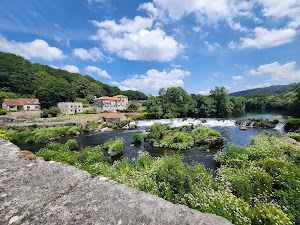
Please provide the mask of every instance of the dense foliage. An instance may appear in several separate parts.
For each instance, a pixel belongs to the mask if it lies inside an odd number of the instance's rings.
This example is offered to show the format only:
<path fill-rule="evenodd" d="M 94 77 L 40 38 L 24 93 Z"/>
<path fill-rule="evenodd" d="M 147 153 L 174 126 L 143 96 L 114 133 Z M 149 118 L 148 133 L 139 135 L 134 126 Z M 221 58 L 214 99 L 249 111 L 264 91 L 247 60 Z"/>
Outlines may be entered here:
<path fill-rule="evenodd" d="M 143 93 L 136 91 L 127 91 L 123 92 L 117 87 L 113 87 L 102 83 L 87 75 L 84 76 L 77 73 L 71 73 L 67 71 L 59 69 L 55 69 L 46 65 L 34 64 L 27 60 L 19 56 L 13 54 L 0 52 L 0 101 L 5 98 L 32 97 L 38 98 L 43 107 L 49 108 L 59 102 L 73 101 L 77 98 L 86 99 L 91 105 L 91 102 L 95 96 L 112 96 L 120 94 L 129 94 L 129 99 L 135 99 L 142 100 L 148 98 Z"/>
<path fill-rule="evenodd" d="M 71 125 L 71 126 L 50 127 L 48 128 L 32 128 L 31 130 L 19 129 L 10 129 L 8 130 L 6 135 L 10 141 L 15 143 L 20 140 L 24 140 L 26 142 L 36 143 L 40 143 L 46 141 L 52 141 L 56 139 L 60 136 L 65 135 L 75 134 L 77 132 L 83 132 L 86 130 L 80 127 Z"/>
<path fill-rule="evenodd" d="M 124 144 L 125 142 L 123 138 L 114 138 L 116 139 L 111 139 L 107 142 L 104 144 L 104 148 L 108 150 L 108 154 L 111 156 L 116 156 L 122 154 L 122 153 L 124 150 Z"/>
<path fill-rule="evenodd" d="M 212 89 L 209 96 L 205 96 L 193 94 L 189 95 L 186 91 L 179 87 L 177 88 L 173 87 L 166 90 L 162 88 L 159 92 L 159 96 L 156 97 L 151 95 L 145 103 L 147 109 L 148 115 L 147 113 L 148 118 L 155 118 L 153 119 L 163 118 L 192 117 L 204 117 L 221 116 L 225 116 L 231 113 L 240 113 L 244 112 L 245 108 L 245 103 L 244 98 L 240 98 L 230 97 L 226 88 L 222 87 L 216 87 L 214 91 Z"/>
<path fill-rule="evenodd" d="M 139 134 L 133 134 L 131 138 L 131 143 L 134 143 L 132 144 L 136 143 L 140 143 L 142 139 L 141 135 Z"/>
<path fill-rule="evenodd" d="M 64 146 L 55 143 L 49 144 L 45 150 L 41 150 L 39 154 L 49 160 L 62 161 L 83 169 L 89 172 L 93 176 L 104 176 L 123 184 L 136 188 L 142 191 L 156 195 L 176 204 L 182 204 L 205 213 L 212 213 L 226 218 L 235 224 L 242 225 L 248 225 L 253 224 L 257 225 L 294 224 L 299 225 L 300 201 L 299 197 L 300 191 L 299 181 L 300 171 L 299 166 L 300 148 L 289 143 L 285 139 L 266 133 L 252 140 L 252 144 L 246 148 L 232 146 L 226 151 L 218 153 L 216 158 L 222 165 L 216 173 L 216 179 L 200 164 L 188 165 L 182 161 L 182 156 L 178 154 L 153 159 L 146 151 L 131 163 L 127 160 L 115 161 L 112 165 L 103 161 L 100 156 L 92 163 L 88 163 L 80 157 L 72 156 L 80 153 L 70 153 L 68 145 L 66 150 L 58 150 Z M 158 137 L 162 134 L 157 132 L 153 137 Z M 71 144 L 76 147 L 76 142 Z"/>
<path fill-rule="evenodd" d="M 175 128 L 166 127 L 158 123 L 156 123 L 151 126 L 148 134 L 144 135 L 144 139 L 155 147 L 166 148 L 170 148 L 174 149 L 185 150 L 189 149 L 196 144 L 208 137 L 214 136 L 221 137 L 221 135 L 219 132 L 206 127 L 199 127 L 191 131 L 190 130 L 189 126 L 184 126 L 180 128 L 173 127 Z M 170 128 L 172 130 L 166 130 Z M 183 131 L 178 130 L 180 129 Z"/>
<path fill-rule="evenodd" d="M 283 94 L 283 93 L 292 91 L 293 89 L 292 85 L 272 85 L 274 86 L 259 88 L 253 89 L 236 92 L 230 94 L 230 96 L 240 97 L 244 97 L 248 95 L 259 94 L 270 95 L 279 94 Z"/>

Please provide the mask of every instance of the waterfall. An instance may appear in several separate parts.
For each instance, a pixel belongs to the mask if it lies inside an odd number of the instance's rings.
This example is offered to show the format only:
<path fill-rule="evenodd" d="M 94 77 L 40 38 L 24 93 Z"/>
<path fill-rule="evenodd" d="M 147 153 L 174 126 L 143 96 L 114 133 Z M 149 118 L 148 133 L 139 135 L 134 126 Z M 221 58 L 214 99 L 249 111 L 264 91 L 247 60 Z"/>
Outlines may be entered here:
<path fill-rule="evenodd" d="M 251 122 L 250 127 L 253 127 L 254 123 L 255 122 Z"/>
<path fill-rule="evenodd" d="M 284 128 L 285 123 L 280 122 L 280 123 L 277 124 L 274 129 L 279 130 L 283 130 Z"/>
<path fill-rule="evenodd" d="M 242 126 L 247 126 L 247 120 L 245 120 L 244 122 L 243 120 Z"/>

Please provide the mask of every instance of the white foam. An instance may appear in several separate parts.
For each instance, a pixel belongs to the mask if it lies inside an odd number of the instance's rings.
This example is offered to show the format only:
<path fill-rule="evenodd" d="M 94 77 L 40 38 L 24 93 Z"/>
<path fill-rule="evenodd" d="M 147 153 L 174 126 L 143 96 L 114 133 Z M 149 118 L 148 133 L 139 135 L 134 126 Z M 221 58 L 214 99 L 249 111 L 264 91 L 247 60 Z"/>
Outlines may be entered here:
<path fill-rule="evenodd" d="M 284 128 L 285 123 L 281 123 L 281 122 L 277 124 L 274 129 L 279 130 L 283 130 Z"/>

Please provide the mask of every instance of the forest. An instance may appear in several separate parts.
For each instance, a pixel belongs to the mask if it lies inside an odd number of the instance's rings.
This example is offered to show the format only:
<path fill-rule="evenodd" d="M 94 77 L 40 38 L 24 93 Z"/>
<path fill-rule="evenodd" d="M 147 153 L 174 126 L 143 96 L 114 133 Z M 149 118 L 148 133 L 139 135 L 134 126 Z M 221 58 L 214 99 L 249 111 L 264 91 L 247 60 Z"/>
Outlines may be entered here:
<path fill-rule="evenodd" d="M 13 54 L 0 52 L 0 99 L 1 103 L 4 98 L 10 98 L 27 97 L 38 98 L 43 108 L 48 108 L 57 104 L 58 102 L 73 101 L 77 99 L 84 99 L 91 103 L 93 103 L 94 96 L 112 96 L 120 94 L 127 95 L 131 101 L 131 99 L 144 100 L 148 98 L 143 92 L 129 90 L 123 92 L 117 87 L 112 87 L 97 80 L 88 75 L 83 76 L 83 75 L 76 73 L 71 73 L 67 71 L 50 67 L 45 65 L 41 65 L 37 63 L 32 63 L 19 56 Z"/>
<path fill-rule="evenodd" d="M 148 99 L 144 104 L 147 106 L 148 118 L 158 119 L 159 118 L 195 117 L 222 117 L 234 114 L 240 114 L 253 109 L 278 109 L 285 110 L 294 115 L 299 116 L 300 106 L 300 83 L 292 85 L 293 91 L 286 92 L 282 94 L 260 94 L 250 95 L 243 97 L 232 97 L 228 94 L 228 90 L 224 87 L 216 87 L 215 90 L 211 90 L 209 95 L 205 96 L 198 94 L 189 94 L 183 89 L 179 87 L 173 87 L 166 89 L 160 89 L 158 97 L 150 95 Z"/>

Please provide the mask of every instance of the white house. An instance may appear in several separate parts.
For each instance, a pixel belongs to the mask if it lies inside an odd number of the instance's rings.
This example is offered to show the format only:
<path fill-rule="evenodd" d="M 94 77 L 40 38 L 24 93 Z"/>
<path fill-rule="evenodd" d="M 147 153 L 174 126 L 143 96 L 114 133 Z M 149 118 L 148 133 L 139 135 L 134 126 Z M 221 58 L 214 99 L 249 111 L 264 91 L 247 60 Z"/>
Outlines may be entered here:
<path fill-rule="evenodd" d="M 29 111 L 36 110 L 40 110 L 41 108 L 40 104 L 38 99 L 18 98 L 20 99 L 4 99 L 2 103 L 2 109 L 9 111 L 10 110 L 31 110 Z"/>
<path fill-rule="evenodd" d="M 103 112 L 115 112 L 118 110 L 124 110 L 127 108 L 128 102 L 128 97 L 123 95 L 117 95 L 113 97 L 111 97 L 103 96 L 99 98 L 95 98 L 95 107 L 96 111 Z"/>
<path fill-rule="evenodd" d="M 59 102 L 57 106 L 61 111 L 63 113 L 61 114 L 65 114 L 69 115 L 67 114 L 82 113 L 83 111 L 83 104 L 79 102 Z"/>

